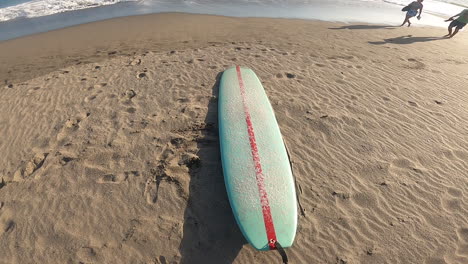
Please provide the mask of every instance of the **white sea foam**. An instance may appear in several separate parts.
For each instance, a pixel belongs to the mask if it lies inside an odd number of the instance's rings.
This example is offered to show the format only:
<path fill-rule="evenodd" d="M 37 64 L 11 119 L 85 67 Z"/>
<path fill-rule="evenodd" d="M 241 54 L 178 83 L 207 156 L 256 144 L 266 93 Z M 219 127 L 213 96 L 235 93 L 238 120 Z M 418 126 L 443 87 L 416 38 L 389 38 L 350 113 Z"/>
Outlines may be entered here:
<path fill-rule="evenodd" d="M 50 15 L 63 12 L 72 11 L 89 8 L 107 5 L 115 4 L 121 2 L 125 2 L 138 1 L 140 0 L 33 0 L 28 2 L 6 7 L 0 9 L 0 21 L 5 21 L 14 19 L 19 18 L 30 18 Z"/>

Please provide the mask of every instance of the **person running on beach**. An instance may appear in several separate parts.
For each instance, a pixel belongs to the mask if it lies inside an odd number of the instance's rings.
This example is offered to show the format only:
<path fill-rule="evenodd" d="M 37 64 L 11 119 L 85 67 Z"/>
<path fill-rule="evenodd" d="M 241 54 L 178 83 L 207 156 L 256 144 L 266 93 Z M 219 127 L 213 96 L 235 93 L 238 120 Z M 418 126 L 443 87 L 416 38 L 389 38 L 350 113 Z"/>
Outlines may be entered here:
<path fill-rule="evenodd" d="M 416 0 L 418 1 L 414 1 L 405 8 L 408 8 L 405 19 L 401 26 L 406 25 L 404 24 L 408 23 L 408 27 L 412 26 L 411 25 L 410 19 L 418 14 L 418 10 L 419 10 L 419 14 L 417 18 L 419 20 L 421 17 L 422 12 L 423 8 L 423 3 L 422 5 L 423 0 Z"/>
<path fill-rule="evenodd" d="M 445 35 L 444 37 L 452 38 L 454 36 L 458 33 L 460 29 L 464 28 L 465 26 L 468 22 L 468 9 L 464 9 L 462 12 L 444 21 L 447 22 L 452 21 L 449 26 L 448 28 L 449 34 Z M 452 30 L 455 26 L 455 30 L 452 34 Z M 456 18 L 458 15 L 458 18 L 454 20 L 455 16 Z"/>

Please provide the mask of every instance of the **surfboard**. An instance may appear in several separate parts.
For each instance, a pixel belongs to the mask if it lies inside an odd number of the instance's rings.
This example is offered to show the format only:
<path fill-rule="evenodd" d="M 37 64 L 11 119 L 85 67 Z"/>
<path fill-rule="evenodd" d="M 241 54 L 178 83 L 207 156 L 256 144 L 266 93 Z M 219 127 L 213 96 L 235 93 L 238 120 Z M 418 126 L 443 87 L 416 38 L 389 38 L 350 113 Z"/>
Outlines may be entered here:
<path fill-rule="evenodd" d="M 297 205 L 294 181 L 287 153 L 275 115 L 261 82 L 254 72 L 248 68 L 237 66 L 225 70 L 220 80 L 218 106 L 219 131 L 222 165 L 226 189 L 232 210 L 237 223 L 246 240 L 257 250 L 271 250 L 280 247 L 286 248 L 292 246 L 295 237 L 297 225 Z"/>

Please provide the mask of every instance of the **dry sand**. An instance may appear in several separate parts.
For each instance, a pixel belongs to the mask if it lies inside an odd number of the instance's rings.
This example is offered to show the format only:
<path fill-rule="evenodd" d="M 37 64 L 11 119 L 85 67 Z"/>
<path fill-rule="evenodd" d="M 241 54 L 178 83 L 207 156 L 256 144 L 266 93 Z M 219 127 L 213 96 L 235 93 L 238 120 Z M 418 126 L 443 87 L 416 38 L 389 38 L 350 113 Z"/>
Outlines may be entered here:
<path fill-rule="evenodd" d="M 238 64 L 252 68 L 262 80 L 291 153 L 305 216 L 300 216 L 295 246 L 288 250 L 291 263 L 468 263 L 468 33 L 463 33 L 451 40 L 432 38 L 446 34 L 444 30 L 431 28 L 396 28 L 372 25 L 350 25 L 286 19 L 246 19 L 180 14 L 161 14 L 109 20 L 26 37 L 0 43 L 0 180 L 0 263 L 280 263 L 278 252 L 257 252 L 245 242 L 234 221 L 225 192 L 220 160 L 217 130 L 217 81 L 225 67 Z"/>

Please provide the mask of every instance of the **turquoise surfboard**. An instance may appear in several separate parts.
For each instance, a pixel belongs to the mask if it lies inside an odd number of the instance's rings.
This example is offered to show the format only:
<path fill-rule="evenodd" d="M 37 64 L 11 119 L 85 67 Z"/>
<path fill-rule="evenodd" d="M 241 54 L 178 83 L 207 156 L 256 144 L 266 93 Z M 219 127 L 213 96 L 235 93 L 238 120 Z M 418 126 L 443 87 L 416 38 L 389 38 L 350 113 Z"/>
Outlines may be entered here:
<path fill-rule="evenodd" d="M 277 249 L 276 245 L 286 248 L 292 246 L 295 237 L 297 225 L 297 205 L 294 181 L 287 153 L 275 115 L 261 82 L 252 70 L 244 67 L 237 66 L 228 69 L 223 73 L 220 81 L 218 106 L 219 110 L 219 133 L 223 171 L 226 188 L 233 214 L 244 236 L 253 247 L 259 250 L 268 250 Z"/>

